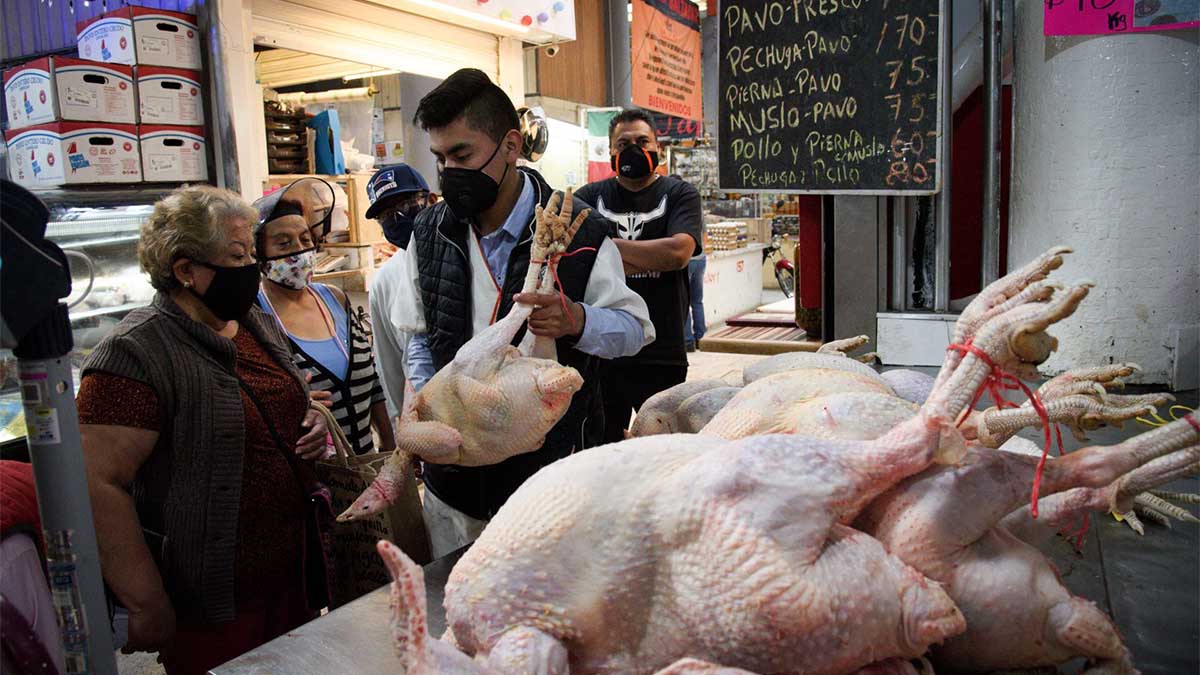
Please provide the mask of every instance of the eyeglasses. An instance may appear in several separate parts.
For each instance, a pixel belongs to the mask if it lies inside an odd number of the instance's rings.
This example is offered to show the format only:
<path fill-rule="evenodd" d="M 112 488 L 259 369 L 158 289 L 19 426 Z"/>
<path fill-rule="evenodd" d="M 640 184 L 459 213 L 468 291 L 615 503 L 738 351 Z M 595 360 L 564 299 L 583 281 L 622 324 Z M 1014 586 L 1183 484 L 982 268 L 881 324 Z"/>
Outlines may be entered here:
<path fill-rule="evenodd" d="M 428 205 L 427 193 L 411 193 L 402 197 L 383 211 L 380 216 L 389 216 L 395 213 L 400 213 L 411 214 L 415 210 L 419 210 Z"/>

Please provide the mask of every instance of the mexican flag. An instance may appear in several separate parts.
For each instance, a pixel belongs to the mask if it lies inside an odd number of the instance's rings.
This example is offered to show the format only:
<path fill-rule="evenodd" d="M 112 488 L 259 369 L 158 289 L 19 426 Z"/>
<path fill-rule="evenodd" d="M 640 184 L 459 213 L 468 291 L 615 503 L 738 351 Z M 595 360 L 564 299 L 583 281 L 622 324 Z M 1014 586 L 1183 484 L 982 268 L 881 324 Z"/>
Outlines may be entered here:
<path fill-rule="evenodd" d="M 587 182 L 593 182 L 607 179 L 615 175 L 611 167 L 609 146 L 608 127 L 611 120 L 620 110 L 620 108 L 585 109 L 585 126 L 588 134 L 587 145 Z"/>

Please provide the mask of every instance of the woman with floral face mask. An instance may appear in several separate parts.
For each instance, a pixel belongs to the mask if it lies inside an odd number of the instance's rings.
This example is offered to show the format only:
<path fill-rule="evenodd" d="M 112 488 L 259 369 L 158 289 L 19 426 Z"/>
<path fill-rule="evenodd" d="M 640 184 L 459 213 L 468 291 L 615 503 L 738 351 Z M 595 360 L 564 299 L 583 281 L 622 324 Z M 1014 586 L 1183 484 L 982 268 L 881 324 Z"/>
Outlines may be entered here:
<path fill-rule="evenodd" d="M 362 319 L 351 307 L 346 295 L 339 289 L 312 281 L 317 246 L 301 205 L 293 200 L 264 198 L 257 203 L 259 219 L 255 234 L 257 255 L 263 280 L 258 299 L 260 307 L 276 320 L 286 335 L 297 366 L 309 377 L 314 399 L 331 408 L 354 452 L 360 454 L 373 450 L 371 427 L 375 428 L 381 440 L 380 451 L 389 452 L 394 449 L 394 438 L 381 385 L 375 371 L 372 348 Z"/>

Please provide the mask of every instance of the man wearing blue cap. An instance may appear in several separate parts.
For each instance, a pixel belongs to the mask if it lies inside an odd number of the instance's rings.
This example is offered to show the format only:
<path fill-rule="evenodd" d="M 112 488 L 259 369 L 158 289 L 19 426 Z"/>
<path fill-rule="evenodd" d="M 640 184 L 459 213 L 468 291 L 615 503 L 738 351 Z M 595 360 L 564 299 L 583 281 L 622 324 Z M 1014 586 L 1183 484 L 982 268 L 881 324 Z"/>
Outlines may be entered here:
<path fill-rule="evenodd" d="M 402 323 L 395 300 L 401 281 L 408 276 L 406 255 L 398 251 L 376 271 L 371 280 L 369 298 L 377 371 L 386 398 L 389 417 L 396 420 L 402 408 L 406 366 L 405 349 L 409 336 L 398 328 Z M 387 240 L 401 249 L 406 249 L 411 236 L 414 218 L 428 204 L 429 192 L 427 181 L 416 171 L 404 163 L 384 166 L 373 175 L 367 187 L 370 205 L 365 215 L 380 222 Z"/>
<path fill-rule="evenodd" d="M 407 164 L 400 163 L 383 167 L 373 175 L 367 187 L 370 204 L 365 217 L 377 220 L 381 224 L 386 239 L 395 246 L 405 250 L 411 235 L 413 222 L 417 213 L 428 205 L 429 188 L 424 178 Z"/>

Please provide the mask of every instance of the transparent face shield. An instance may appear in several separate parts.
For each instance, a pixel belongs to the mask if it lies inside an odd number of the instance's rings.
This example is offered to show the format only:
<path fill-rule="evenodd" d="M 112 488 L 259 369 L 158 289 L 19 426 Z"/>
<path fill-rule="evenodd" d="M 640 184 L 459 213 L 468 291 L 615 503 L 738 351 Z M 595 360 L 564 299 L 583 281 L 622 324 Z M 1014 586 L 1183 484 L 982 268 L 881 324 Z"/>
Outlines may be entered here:
<path fill-rule="evenodd" d="M 317 246 L 323 243 L 331 229 L 333 212 L 335 201 L 335 193 L 333 187 L 324 180 L 313 177 L 306 177 L 293 182 L 283 189 L 279 200 L 297 204 Z"/>

